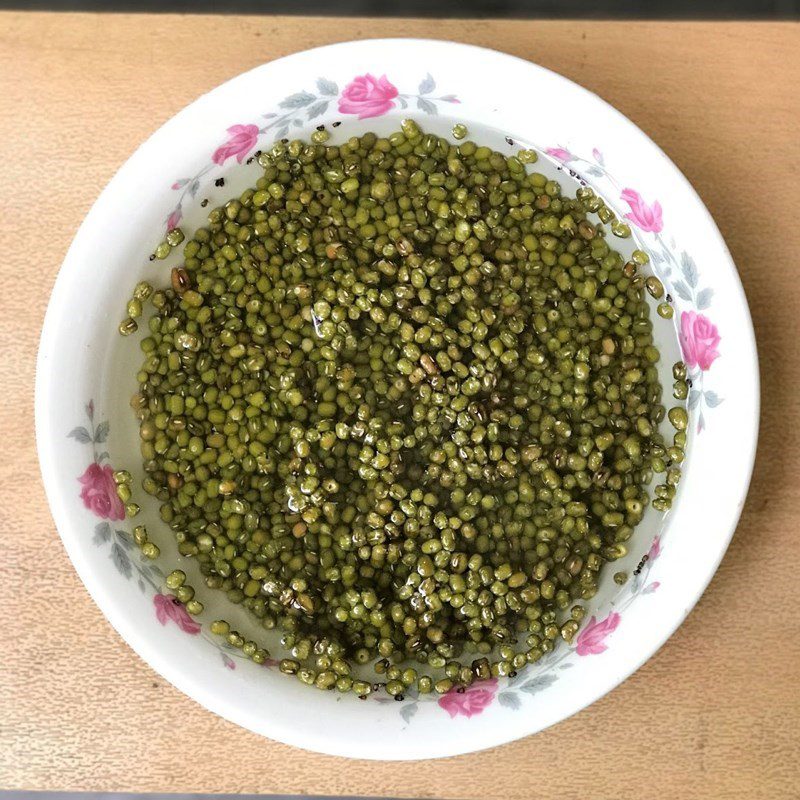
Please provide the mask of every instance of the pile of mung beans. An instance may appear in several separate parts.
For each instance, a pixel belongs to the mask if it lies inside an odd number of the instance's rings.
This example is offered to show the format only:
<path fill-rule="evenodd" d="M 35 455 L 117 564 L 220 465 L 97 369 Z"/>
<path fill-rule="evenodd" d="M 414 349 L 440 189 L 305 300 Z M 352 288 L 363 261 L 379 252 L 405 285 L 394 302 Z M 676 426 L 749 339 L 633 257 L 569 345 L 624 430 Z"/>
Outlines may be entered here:
<path fill-rule="evenodd" d="M 283 638 L 280 670 L 316 687 L 365 696 L 379 687 L 398 699 L 407 691 L 443 693 L 492 676 L 510 675 L 576 635 L 605 563 L 621 558 L 650 501 L 647 486 L 658 476 L 652 505 L 664 512 L 673 500 L 686 445 L 686 370 L 676 363 L 671 444 L 658 430 L 665 415 L 646 291 L 661 301 L 663 284 L 642 272 L 648 256 L 637 249 L 627 263 L 609 244 L 600 217 L 621 238 L 631 232 L 588 186 L 568 198 L 557 183 L 532 170 L 534 150 L 509 157 L 464 139 L 463 125 L 454 131 L 458 144 L 422 131 L 408 119 L 387 139 L 368 133 L 333 146 L 322 129 L 308 142 L 283 140 L 257 157 L 263 173 L 254 187 L 209 213 L 208 223 L 187 240 L 175 229 L 154 253 L 160 259 L 183 243 L 183 265 L 172 269 L 169 288 L 138 284 L 119 331 L 132 334 L 149 303 L 134 409 L 139 420 L 145 491 L 159 500 L 161 519 L 172 529 L 181 555 L 195 559 L 209 589 L 217 590 Z M 270 654 L 219 619 L 210 628 L 259 664 Z M 165 583 L 192 615 L 204 611 L 183 570 L 175 569 Z M 141 524 L 134 535 L 146 556 L 160 554 Z M 116 473 L 121 493 L 130 501 L 130 474 Z M 659 314 L 671 317 L 669 302 L 660 303 Z"/>

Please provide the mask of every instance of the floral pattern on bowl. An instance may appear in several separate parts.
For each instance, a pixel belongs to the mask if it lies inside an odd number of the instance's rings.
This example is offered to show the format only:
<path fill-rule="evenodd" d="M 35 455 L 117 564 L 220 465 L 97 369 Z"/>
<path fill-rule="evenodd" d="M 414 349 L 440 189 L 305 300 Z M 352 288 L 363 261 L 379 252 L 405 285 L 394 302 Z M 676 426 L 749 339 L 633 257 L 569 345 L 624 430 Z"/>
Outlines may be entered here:
<path fill-rule="evenodd" d="M 291 130 L 323 116 L 334 103 L 340 114 L 354 116 L 358 119 L 372 118 L 384 115 L 396 107 L 407 110 L 413 102 L 416 109 L 428 115 L 437 115 L 440 104 L 457 104 L 461 102 L 455 94 L 433 95 L 438 85 L 429 72 L 419 83 L 416 92 L 400 92 L 384 73 L 378 77 L 368 72 L 354 77 L 340 89 L 338 83 L 325 77 L 317 77 L 315 91 L 302 90 L 289 95 L 278 103 L 278 109 L 261 115 L 266 122 L 262 124 L 234 124 L 227 128 L 228 139 L 214 150 L 211 156 L 211 164 L 207 164 L 191 177 L 175 180 L 170 188 L 181 193 L 177 203 L 165 220 L 165 226 L 168 231 L 178 226 L 183 217 L 183 204 L 197 195 L 203 179 L 207 178 L 216 166 L 223 166 L 228 159 L 235 158 L 239 165 L 249 157 L 262 137 L 274 141 L 287 137 Z"/>
<path fill-rule="evenodd" d="M 443 709 L 453 718 L 460 715 L 470 718 L 480 713 L 493 702 L 498 688 L 498 681 L 495 677 L 474 684 L 461 690 L 457 689 L 452 689 L 438 699 L 438 705 Z"/>
<path fill-rule="evenodd" d="M 236 668 L 234 658 L 247 659 L 240 650 L 205 630 L 202 625 L 187 612 L 185 606 L 165 591 L 163 570 L 139 551 L 129 531 L 109 523 L 126 520 L 125 509 L 117 494 L 108 452 L 104 450 L 98 452 L 98 445 L 105 444 L 110 434 L 110 425 L 106 419 L 95 426 L 95 402 L 91 400 L 84 406 L 88 423 L 72 428 L 66 436 L 82 444 L 92 444 L 92 460 L 78 479 L 81 488 L 79 494 L 85 508 L 102 520 L 95 525 L 92 542 L 98 549 L 110 544 L 109 557 L 116 571 L 128 581 L 135 576 L 139 591 L 152 593 L 155 617 L 162 626 L 173 623 L 183 632 L 190 635 L 200 634 L 219 651 L 224 666 L 232 670 Z M 279 661 L 269 658 L 263 664 L 267 667 L 276 667 Z"/>
<path fill-rule="evenodd" d="M 638 239 L 642 247 L 649 255 L 654 268 L 667 289 L 667 299 L 675 304 L 679 315 L 679 339 L 685 362 L 689 370 L 687 381 L 690 387 L 688 405 L 690 411 L 696 411 L 698 434 L 707 424 L 705 411 L 716 408 L 724 399 L 714 390 L 705 388 L 705 374 L 720 355 L 718 348 L 721 338 L 716 325 L 702 312 L 710 307 L 715 293 L 711 287 L 700 288 L 700 275 L 697 265 L 688 251 L 683 250 L 676 256 L 676 239 L 665 235 L 662 205 L 658 200 L 647 202 L 639 191 L 628 187 L 622 188 L 606 167 L 603 153 L 598 148 L 593 148 L 591 158 L 580 157 L 564 146 L 547 147 L 544 152 L 568 171 L 571 176 L 599 191 L 606 201 L 615 205 L 616 197 L 630 208 L 623 216 L 639 230 Z"/>
<path fill-rule="evenodd" d="M 201 625 L 194 620 L 188 613 L 183 604 L 174 597 L 160 593 L 156 593 L 153 598 L 156 617 L 162 625 L 166 625 L 169 620 L 178 626 L 182 631 L 191 635 L 195 635 L 199 633 L 201 629 Z"/>
<path fill-rule="evenodd" d="M 524 700 L 557 683 L 562 672 L 574 667 L 574 657 L 599 656 L 608 650 L 610 638 L 622 622 L 622 614 L 639 595 L 652 595 L 661 585 L 660 581 L 649 581 L 650 570 L 661 553 L 661 535 L 654 537 L 648 552 L 641 559 L 629 583 L 614 600 L 601 619 L 593 615 L 577 635 L 572 645 L 560 642 L 537 663 L 505 678 L 477 682 L 468 688 L 454 688 L 438 699 L 438 705 L 453 718 L 460 716 L 469 717 L 477 716 L 495 702 L 513 711 L 524 709 Z M 406 694 L 399 713 L 409 723 L 418 711 L 418 702 L 428 700 L 432 695 L 419 695 L 413 691 Z"/>

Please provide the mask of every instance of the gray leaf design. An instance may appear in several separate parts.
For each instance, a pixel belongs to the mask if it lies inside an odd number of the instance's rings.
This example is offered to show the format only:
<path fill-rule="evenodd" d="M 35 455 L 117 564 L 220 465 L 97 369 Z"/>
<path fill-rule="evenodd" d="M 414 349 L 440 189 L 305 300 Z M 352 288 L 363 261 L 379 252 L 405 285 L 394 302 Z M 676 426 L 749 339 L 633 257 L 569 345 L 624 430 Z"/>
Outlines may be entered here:
<path fill-rule="evenodd" d="M 108 421 L 102 421 L 97 427 L 95 431 L 94 440 L 97 443 L 104 443 L 107 439 L 110 429 L 110 425 Z"/>
<path fill-rule="evenodd" d="M 641 594 L 650 594 L 654 592 L 658 587 L 657 582 L 653 582 L 644 587 Z"/>
<path fill-rule="evenodd" d="M 200 184 L 199 180 L 195 179 L 192 183 L 189 189 L 189 193 L 192 198 L 195 197 L 199 189 Z"/>
<path fill-rule="evenodd" d="M 153 575 L 157 578 L 163 578 L 164 574 L 162 570 L 156 564 L 148 563 L 148 559 L 146 557 L 142 556 L 141 560 L 145 571 Z"/>
<path fill-rule="evenodd" d="M 586 173 L 595 177 L 602 177 L 603 171 L 597 167 L 593 166 L 588 166 L 585 171 Z"/>
<path fill-rule="evenodd" d="M 713 289 L 709 287 L 704 289 L 698 293 L 696 303 L 699 310 L 702 310 L 708 308 L 711 302 L 713 295 Z"/>
<path fill-rule="evenodd" d="M 109 452 L 104 450 L 105 451 L 100 452 L 97 457 L 98 462 L 109 458 Z"/>
<path fill-rule="evenodd" d="M 406 100 L 402 95 L 398 95 L 397 99 L 402 109 L 406 109 L 408 106 L 408 104 Z"/>
<path fill-rule="evenodd" d="M 553 666 L 561 660 L 563 648 L 560 646 L 560 642 L 557 642 L 554 648 L 541 659 L 537 662 L 540 667 L 546 665 L 548 668 Z"/>
<path fill-rule="evenodd" d="M 710 390 L 703 392 L 705 404 L 710 408 L 715 408 L 723 402 L 723 398 L 719 397 L 716 392 Z"/>
<path fill-rule="evenodd" d="M 416 702 L 404 704 L 400 711 L 400 715 L 406 723 L 410 722 L 410 721 L 418 711 L 418 703 Z"/>
<path fill-rule="evenodd" d="M 683 281 L 678 280 L 673 283 L 673 288 L 676 293 L 684 300 L 688 301 L 692 301 L 692 295 L 691 291 Z"/>
<path fill-rule="evenodd" d="M 698 271 L 693 258 L 685 251 L 681 254 L 681 270 L 689 286 L 693 288 L 697 287 L 698 277 Z"/>
<path fill-rule="evenodd" d="M 424 79 L 420 82 L 418 89 L 419 94 L 423 95 L 428 94 L 434 90 L 436 86 L 435 81 L 429 72 Z"/>
<path fill-rule="evenodd" d="M 313 119 L 320 116 L 325 113 L 328 107 L 330 101 L 326 100 L 320 100 L 312 105 L 308 110 L 308 114 L 307 115 L 309 120 Z"/>
<path fill-rule="evenodd" d="M 126 579 L 130 579 L 132 572 L 132 564 L 125 550 L 116 542 L 112 546 L 111 555 L 110 557 L 116 568 Z"/>
<path fill-rule="evenodd" d="M 307 106 L 313 102 L 316 98 L 315 96 L 304 91 L 302 91 L 289 96 L 279 103 L 280 107 L 288 109 L 298 109 Z"/>
<path fill-rule="evenodd" d="M 654 264 L 662 264 L 665 260 L 664 256 L 660 252 L 656 251 L 651 251 L 651 259 Z"/>
<path fill-rule="evenodd" d="M 144 582 L 140 577 L 137 582 L 137 584 L 141 592 L 145 593 L 145 584 Z"/>
<path fill-rule="evenodd" d="M 435 115 L 438 113 L 435 105 L 430 101 L 420 96 L 417 100 L 417 105 L 420 110 L 427 114 L 431 115 Z"/>
<path fill-rule="evenodd" d="M 695 389 L 691 389 L 689 394 L 688 405 L 690 410 L 694 409 L 698 404 L 702 394 L 701 392 Z"/>
<path fill-rule="evenodd" d="M 182 188 L 189 182 L 189 179 L 180 179 L 175 181 L 172 187 L 175 191 Z"/>
<path fill-rule="evenodd" d="M 92 540 L 95 545 L 99 546 L 109 541 L 111 537 L 111 528 L 108 522 L 101 522 L 96 525 L 94 534 Z"/>
<path fill-rule="evenodd" d="M 560 670 L 564 670 L 572 668 L 575 665 L 569 662 L 564 664 L 559 667 Z"/>
<path fill-rule="evenodd" d="M 76 427 L 68 433 L 68 437 L 74 438 L 76 440 L 81 443 L 88 443 L 92 441 L 91 436 L 86 428 L 82 426 Z"/>
<path fill-rule="evenodd" d="M 534 694 L 548 687 L 558 680 L 557 676 L 550 673 L 546 673 L 530 680 L 521 686 L 521 690 L 530 694 Z"/>
<path fill-rule="evenodd" d="M 519 709 L 521 705 L 521 701 L 516 693 L 508 691 L 503 691 L 498 696 L 498 702 L 503 706 L 515 710 Z"/>
<path fill-rule="evenodd" d="M 316 82 L 317 87 L 321 94 L 331 96 L 336 96 L 338 93 L 338 87 L 336 83 L 325 78 L 319 77 Z"/>
<path fill-rule="evenodd" d="M 270 113 L 263 114 L 262 117 L 266 119 L 272 119 L 277 117 L 278 115 L 275 113 L 270 112 Z"/>
<path fill-rule="evenodd" d="M 286 137 L 288 133 L 288 125 L 284 125 L 279 128 L 275 134 L 275 138 L 278 140 Z"/>
<path fill-rule="evenodd" d="M 296 118 L 292 120 L 292 125 L 296 127 L 301 127 L 302 123 L 300 119 Z"/>
<path fill-rule="evenodd" d="M 129 533 L 123 530 L 117 530 L 115 532 L 118 540 L 126 549 L 130 550 L 134 544 L 132 539 Z"/>

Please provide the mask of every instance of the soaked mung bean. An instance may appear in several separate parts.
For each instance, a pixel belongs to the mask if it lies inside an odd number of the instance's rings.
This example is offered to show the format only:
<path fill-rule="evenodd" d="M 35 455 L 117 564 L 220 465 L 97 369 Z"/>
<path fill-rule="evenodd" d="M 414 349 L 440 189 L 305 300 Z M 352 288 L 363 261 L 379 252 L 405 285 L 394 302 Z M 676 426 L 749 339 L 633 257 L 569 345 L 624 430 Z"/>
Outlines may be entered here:
<path fill-rule="evenodd" d="M 280 670 L 320 689 L 368 694 L 373 688 L 355 672 L 371 661 L 396 699 L 408 690 L 443 692 L 538 661 L 561 638 L 572 642 L 605 562 L 625 556 L 628 542 L 650 502 L 647 483 L 654 472 L 667 475 L 653 505 L 665 510 L 672 502 L 680 461 L 658 430 L 664 416 L 647 291 L 658 299 L 664 290 L 657 278 L 631 279 L 649 259 L 637 249 L 629 268 L 588 214 L 606 208 L 591 190 L 567 197 L 558 183 L 524 167 L 536 161 L 534 150 L 507 157 L 468 140 L 453 145 L 408 121 L 386 139 L 371 133 L 332 146 L 324 129 L 307 141 L 280 142 L 257 158 L 264 171 L 254 187 L 209 213 L 208 223 L 184 242 L 183 231 L 171 231 L 155 254 L 159 259 L 183 242 L 184 261 L 156 292 L 141 284 L 129 309 L 132 318 L 150 298 L 137 398 L 146 490 L 161 502 L 161 518 L 174 532 L 181 554 L 195 559 L 209 589 L 220 591 L 268 628 L 282 631 Z M 183 570 L 170 571 L 165 583 L 192 614 L 204 610 Z M 210 630 L 261 664 L 269 654 L 218 619 Z M 681 433 L 687 428 L 686 410 L 676 405 L 668 417 Z M 137 541 L 149 558 L 158 550 L 143 530 Z M 676 368 L 676 396 L 683 393 L 685 373 Z M 626 224 L 614 222 L 617 236 L 630 235 Z M 135 332 L 136 320 L 127 319 L 120 332 Z"/>

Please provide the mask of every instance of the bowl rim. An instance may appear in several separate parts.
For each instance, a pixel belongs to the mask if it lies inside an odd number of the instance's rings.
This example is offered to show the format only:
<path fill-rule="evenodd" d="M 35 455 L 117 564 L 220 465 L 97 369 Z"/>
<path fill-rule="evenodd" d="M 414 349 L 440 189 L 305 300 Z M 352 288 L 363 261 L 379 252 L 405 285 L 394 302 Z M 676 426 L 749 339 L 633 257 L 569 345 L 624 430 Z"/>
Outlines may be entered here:
<path fill-rule="evenodd" d="M 92 599 L 125 642 L 153 669 L 188 696 L 225 719 L 274 739 L 331 755 L 372 759 L 410 760 L 461 754 L 493 747 L 536 732 L 565 719 L 595 702 L 632 675 L 665 644 L 697 603 L 713 577 L 736 530 L 753 471 L 759 427 L 760 385 L 756 342 L 746 296 L 730 252 L 707 207 L 683 173 L 650 137 L 613 106 L 591 91 L 557 73 L 525 59 L 493 49 L 435 39 L 397 37 L 338 42 L 295 53 L 259 65 L 232 78 L 191 102 L 157 129 L 129 157 L 105 187 L 82 222 L 58 272 L 46 312 L 36 364 L 35 399 L 36 442 L 44 486 L 53 517 L 67 553 Z M 478 56 L 482 54 L 540 72 L 552 81 L 561 82 L 605 108 L 617 121 L 643 138 L 675 173 L 679 182 L 696 200 L 731 276 L 747 322 L 746 343 L 753 360 L 753 383 L 748 387 L 755 412 L 746 442 L 740 444 L 740 455 L 744 464 L 742 490 L 728 530 L 718 534 L 718 551 L 702 579 L 698 580 L 679 611 L 664 625 L 657 643 L 582 694 L 566 698 L 557 717 L 542 724 L 530 723 L 527 731 L 496 732 L 495 726 L 482 726 L 474 737 L 453 737 L 432 756 L 422 755 L 407 747 L 408 752 L 390 753 L 378 743 L 368 752 L 353 753 L 347 740 L 342 741 L 333 732 L 324 730 L 310 741 L 286 724 L 282 726 L 232 709 L 223 696 L 210 688 L 207 681 L 181 669 L 141 635 L 134 620 L 127 615 L 124 606 L 98 578 L 78 544 L 77 527 L 57 486 L 60 480 L 56 448 L 45 432 L 49 409 L 47 401 L 48 376 L 47 363 L 55 348 L 54 335 L 69 273 L 101 207 L 149 148 L 183 124 L 192 109 L 206 102 L 224 89 L 268 66 L 282 65 L 298 57 L 319 56 L 357 44 L 413 48 L 439 44 Z"/>

